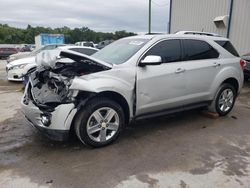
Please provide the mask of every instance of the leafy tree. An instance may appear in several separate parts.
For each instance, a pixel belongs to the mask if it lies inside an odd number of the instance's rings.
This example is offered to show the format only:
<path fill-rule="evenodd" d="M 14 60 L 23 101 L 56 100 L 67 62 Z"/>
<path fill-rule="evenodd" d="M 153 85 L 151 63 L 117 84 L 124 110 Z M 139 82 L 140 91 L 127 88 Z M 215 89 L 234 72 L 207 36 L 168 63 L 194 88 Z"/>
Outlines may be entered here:
<path fill-rule="evenodd" d="M 65 26 L 60 28 L 57 28 L 53 29 L 49 27 L 33 27 L 29 24 L 26 29 L 17 28 L 9 26 L 6 24 L 0 24 L 0 44 L 31 44 L 35 43 L 35 36 L 39 35 L 41 33 L 60 34 L 64 34 L 65 39 L 65 43 L 74 44 L 75 42 L 82 41 L 92 41 L 96 43 L 97 43 L 104 40 L 116 40 L 124 37 L 136 35 L 135 33 L 124 31 L 126 30 L 118 31 L 114 32 L 116 33 L 104 32 L 97 32 L 88 28 L 89 27 L 85 27 L 70 29 L 71 28 Z"/>

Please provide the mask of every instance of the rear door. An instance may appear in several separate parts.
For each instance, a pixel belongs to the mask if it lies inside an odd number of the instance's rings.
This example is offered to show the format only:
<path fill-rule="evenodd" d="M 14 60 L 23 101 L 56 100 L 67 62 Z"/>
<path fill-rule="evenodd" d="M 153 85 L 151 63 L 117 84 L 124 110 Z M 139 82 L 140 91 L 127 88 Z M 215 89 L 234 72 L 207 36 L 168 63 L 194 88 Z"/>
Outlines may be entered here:
<path fill-rule="evenodd" d="M 206 101 L 210 98 L 212 93 L 211 88 L 212 84 L 214 81 L 217 74 L 221 68 L 221 59 L 219 59 L 219 53 L 208 43 L 206 41 L 194 39 L 182 39 L 183 49 L 183 59 L 185 62 L 184 66 L 187 85 L 186 92 L 185 90 L 186 96 L 186 101 L 184 101 L 183 105 L 196 103 Z"/>

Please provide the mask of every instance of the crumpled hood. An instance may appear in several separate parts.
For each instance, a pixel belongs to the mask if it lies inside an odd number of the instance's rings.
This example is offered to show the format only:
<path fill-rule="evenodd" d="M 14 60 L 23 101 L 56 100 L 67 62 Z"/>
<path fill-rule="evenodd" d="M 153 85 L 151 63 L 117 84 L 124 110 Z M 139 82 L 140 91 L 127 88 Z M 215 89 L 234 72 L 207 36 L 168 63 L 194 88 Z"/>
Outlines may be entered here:
<path fill-rule="evenodd" d="M 36 56 L 36 64 L 37 62 L 38 66 L 42 66 L 46 68 L 52 68 L 52 69 L 56 67 L 56 63 L 61 62 L 59 63 L 69 64 L 73 63 L 77 61 L 81 61 L 83 63 L 100 65 L 100 66 L 108 68 L 112 68 L 112 65 L 108 63 L 102 61 L 87 55 L 69 50 L 65 50 L 55 49 L 56 50 L 52 50 L 44 51 L 40 53 Z"/>
<path fill-rule="evenodd" d="M 28 58 L 24 58 L 16 60 L 15 60 L 6 65 L 7 67 L 8 68 L 19 65 L 24 64 L 28 64 L 35 63 L 35 57 L 26 57 Z"/>

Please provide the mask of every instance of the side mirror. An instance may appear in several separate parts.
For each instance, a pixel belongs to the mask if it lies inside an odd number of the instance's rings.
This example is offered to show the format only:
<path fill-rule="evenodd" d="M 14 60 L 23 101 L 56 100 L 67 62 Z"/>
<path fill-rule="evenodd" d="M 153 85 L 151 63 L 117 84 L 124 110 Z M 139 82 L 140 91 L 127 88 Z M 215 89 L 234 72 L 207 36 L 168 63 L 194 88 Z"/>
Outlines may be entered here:
<path fill-rule="evenodd" d="M 140 66 L 153 65 L 160 65 L 162 62 L 162 58 L 160 56 L 150 55 L 148 56 L 146 56 L 144 60 L 142 60 L 139 64 Z"/>

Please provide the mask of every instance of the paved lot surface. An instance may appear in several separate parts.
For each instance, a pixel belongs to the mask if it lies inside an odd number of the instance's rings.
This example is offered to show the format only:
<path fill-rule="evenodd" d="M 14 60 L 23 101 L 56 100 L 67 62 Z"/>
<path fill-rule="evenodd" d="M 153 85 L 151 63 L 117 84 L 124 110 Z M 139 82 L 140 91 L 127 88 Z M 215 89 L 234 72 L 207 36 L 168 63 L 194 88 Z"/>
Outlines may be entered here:
<path fill-rule="evenodd" d="M 119 140 L 111 146 L 99 149 L 91 149 L 81 145 L 78 141 L 73 139 L 65 143 L 57 143 L 48 140 L 31 127 L 28 124 L 20 112 L 19 103 L 22 93 L 17 91 L 22 85 L 8 82 L 5 79 L 4 62 L 0 60 L 0 115 L 0 187 L 60 187 L 113 188 L 132 187 L 136 188 L 145 187 L 153 188 L 164 187 L 178 188 L 229 187 L 250 187 L 250 84 L 246 83 L 232 113 L 226 117 L 215 119 L 210 119 L 195 111 L 177 114 L 171 117 L 165 117 L 138 122 L 125 130 Z"/>

